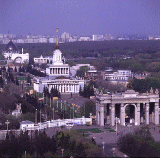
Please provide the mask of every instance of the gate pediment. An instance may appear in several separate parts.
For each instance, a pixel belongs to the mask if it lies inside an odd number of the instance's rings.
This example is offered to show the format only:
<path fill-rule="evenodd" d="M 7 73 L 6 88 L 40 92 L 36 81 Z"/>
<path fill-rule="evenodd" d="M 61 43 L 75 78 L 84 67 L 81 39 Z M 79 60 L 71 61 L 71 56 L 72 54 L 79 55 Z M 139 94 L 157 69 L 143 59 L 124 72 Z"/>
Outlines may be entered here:
<path fill-rule="evenodd" d="M 138 92 L 136 92 L 133 90 L 128 90 L 126 91 L 121 95 L 125 98 L 136 98 L 138 94 Z"/>

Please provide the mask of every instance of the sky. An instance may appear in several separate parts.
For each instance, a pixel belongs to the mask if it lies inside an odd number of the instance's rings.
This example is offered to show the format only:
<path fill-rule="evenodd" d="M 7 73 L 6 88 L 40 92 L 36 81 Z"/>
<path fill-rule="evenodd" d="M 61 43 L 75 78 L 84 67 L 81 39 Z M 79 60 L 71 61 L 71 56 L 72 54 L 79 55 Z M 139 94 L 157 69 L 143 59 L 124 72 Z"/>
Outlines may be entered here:
<path fill-rule="evenodd" d="M 160 0 L 0 0 L 0 34 L 5 34 L 10 33 L 20 35 L 32 34 L 36 35 L 40 34 L 45 35 L 56 35 L 56 27 L 60 28 L 59 29 L 59 33 L 67 32 L 73 35 L 81 35 L 104 34 L 160 34 Z"/>

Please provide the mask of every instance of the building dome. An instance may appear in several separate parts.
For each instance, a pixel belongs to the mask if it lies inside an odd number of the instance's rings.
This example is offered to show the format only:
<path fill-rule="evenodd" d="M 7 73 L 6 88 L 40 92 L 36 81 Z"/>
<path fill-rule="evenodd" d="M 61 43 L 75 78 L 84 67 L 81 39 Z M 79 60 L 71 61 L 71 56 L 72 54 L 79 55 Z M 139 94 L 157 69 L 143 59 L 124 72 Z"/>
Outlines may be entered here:
<path fill-rule="evenodd" d="M 6 47 L 6 51 L 10 51 L 14 52 L 18 51 L 18 49 L 16 45 L 12 42 L 12 40 L 10 40 L 10 41 L 7 45 Z"/>
<path fill-rule="evenodd" d="M 56 65 L 62 65 L 63 64 L 62 59 L 62 53 L 59 49 L 55 49 L 55 51 L 53 53 L 53 64 Z"/>

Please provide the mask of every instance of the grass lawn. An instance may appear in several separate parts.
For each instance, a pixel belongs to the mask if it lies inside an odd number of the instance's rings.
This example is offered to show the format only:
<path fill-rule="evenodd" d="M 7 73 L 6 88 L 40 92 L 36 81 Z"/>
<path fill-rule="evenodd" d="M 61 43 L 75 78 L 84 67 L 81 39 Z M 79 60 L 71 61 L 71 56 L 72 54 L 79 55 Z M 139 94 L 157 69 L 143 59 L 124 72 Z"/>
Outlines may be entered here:
<path fill-rule="evenodd" d="M 109 127 L 105 127 L 103 128 L 108 130 L 107 131 L 111 132 L 115 132 L 116 131 Z"/>
<path fill-rule="evenodd" d="M 108 129 L 107 130 L 112 128 L 108 127 L 104 127 L 104 129 Z"/>
<path fill-rule="evenodd" d="M 102 133 L 104 131 L 97 129 L 99 128 L 91 128 L 87 129 L 78 129 L 77 131 L 84 133 L 88 133 L 88 131 L 92 132 L 93 133 Z"/>
<path fill-rule="evenodd" d="M 115 132 L 115 130 L 111 129 L 106 130 L 110 132 Z"/>
<path fill-rule="evenodd" d="M 89 137 L 90 134 L 86 134 L 85 132 L 84 136 L 87 137 Z"/>

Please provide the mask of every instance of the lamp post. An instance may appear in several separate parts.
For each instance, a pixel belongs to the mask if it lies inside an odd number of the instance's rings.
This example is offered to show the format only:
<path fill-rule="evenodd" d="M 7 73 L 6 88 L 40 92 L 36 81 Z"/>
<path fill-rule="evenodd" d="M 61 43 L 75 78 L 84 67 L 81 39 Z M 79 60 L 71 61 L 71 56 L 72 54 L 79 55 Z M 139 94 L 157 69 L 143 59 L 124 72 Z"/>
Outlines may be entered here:
<path fill-rule="evenodd" d="M 53 121 L 54 119 L 54 106 L 53 108 Z"/>
<path fill-rule="evenodd" d="M 115 148 L 112 148 L 113 154 L 113 158 L 115 153 Z"/>
<path fill-rule="evenodd" d="M 103 147 L 103 152 L 104 154 L 104 149 L 105 147 L 104 146 L 105 142 L 102 142 L 103 146 L 102 149 Z"/>
<path fill-rule="evenodd" d="M 70 108 L 70 120 L 71 118 L 71 106 Z"/>
<path fill-rule="evenodd" d="M 50 108 L 51 106 L 51 96 L 50 98 Z"/>
<path fill-rule="evenodd" d="M 64 149 L 61 149 L 62 153 L 62 157 L 63 157 L 63 153 Z"/>
<path fill-rule="evenodd" d="M 66 100 L 64 100 L 64 118 L 65 120 L 65 116 L 66 106 Z"/>
<path fill-rule="evenodd" d="M 61 101 L 61 113 L 62 111 L 62 99 Z"/>
<path fill-rule="evenodd" d="M 35 124 L 37 124 L 37 110 L 36 108 L 35 120 Z"/>
<path fill-rule="evenodd" d="M 8 132 L 8 124 L 11 123 L 7 120 L 8 121 L 4 123 L 7 124 L 7 134 Z"/>
<path fill-rule="evenodd" d="M 25 158 L 26 158 L 26 150 L 25 152 Z"/>
<path fill-rule="evenodd" d="M 57 101 L 57 113 L 58 111 L 58 99 Z"/>
<path fill-rule="evenodd" d="M 40 130 L 41 128 L 41 108 L 40 110 Z"/>
<path fill-rule="evenodd" d="M 85 103 L 84 105 L 84 125 L 85 123 Z"/>
<path fill-rule="evenodd" d="M 116 118 L 116 136 L 117 134 L 117 116 Z"/>

